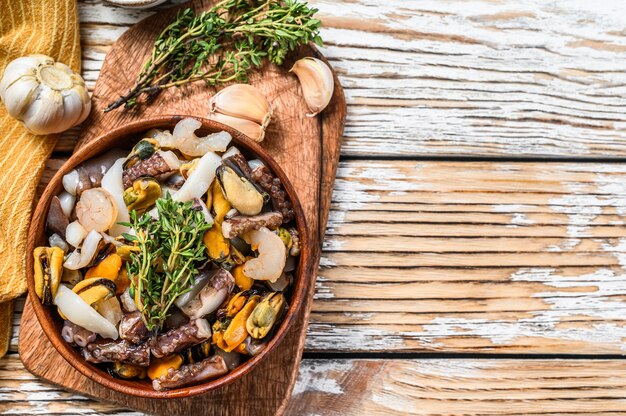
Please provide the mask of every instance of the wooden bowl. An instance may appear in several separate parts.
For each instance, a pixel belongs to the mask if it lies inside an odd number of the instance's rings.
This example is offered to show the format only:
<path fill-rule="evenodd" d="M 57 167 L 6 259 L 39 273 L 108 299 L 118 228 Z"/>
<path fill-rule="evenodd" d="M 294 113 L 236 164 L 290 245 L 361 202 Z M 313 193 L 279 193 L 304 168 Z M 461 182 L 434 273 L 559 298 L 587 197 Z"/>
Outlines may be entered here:
<path fill-rule="evenodd" d="M 252 357 L 224 376 L 198 385 L 159 392 L 152 389 L 151 380 L 126 380 L 115 378 L 97 366 L 84 360 L 80 353 L 62 339 L 61 330 L 63 323 L 54 306 L 43 306 L 35 293 L 34 282 L 34 261 L 32 253 L 35 247 L 48 244 L 45 234 L 45 222 L 51 199 L 62 190 L 62 177 L 83 162 L 113 148 L 131 148 L 136 141 L 141 138 L 140 134 L 152 128 L 173 129 L 176 123 L 187 116 L 157 116 L 128 124 L 113 130 L 78 151 L 62 166 L 49 183 L 38 203 L 32 218 L 28 234 L 26 264 L 28 291 L 34 310 L 44 332 L 58 352 L 75 368 L 89 378 L 112 390 L 140 397 L 151 398 L 179 398 L 195 396 L 221 387 L 233 382 L 247 374 L 277 347 L 294 321 L 297 312 L 302 305 L 309 267 L 311 253 L 304 214 L 293 187 L 280 167 L 262 147 L 239 132 L 225 125 L 209 120 L 196 117 L 202 124 L 200 133 L 204 134 L 224 130 L 230 133 L 233 139 L 231 143 L 236 146 L 248 157 L 252 156 L 263 161 L 282 182 L 293 205 L 298 229 L 302 243 L 302 249 L 289 300 L 289 308 L 277 331 L 263 351 L 256 356 Z"/>

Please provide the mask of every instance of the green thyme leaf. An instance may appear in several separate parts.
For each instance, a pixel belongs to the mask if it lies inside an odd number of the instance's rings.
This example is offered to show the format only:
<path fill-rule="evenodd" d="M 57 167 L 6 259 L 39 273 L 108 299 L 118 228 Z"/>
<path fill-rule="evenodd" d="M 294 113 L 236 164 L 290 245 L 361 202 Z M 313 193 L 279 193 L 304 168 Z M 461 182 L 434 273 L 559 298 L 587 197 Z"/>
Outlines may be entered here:
<path fill-rule="evenodd" d="M 174 22 L 167 26 L 155 41 L 151 55 L 144 64 L 132 89 L 106 107 L 105 113 L 121 106 L 128 108 L 135 106 L 141 96 L 153 97 L 163 90 L 197 81 L 204 81 L 209 85 L 217 85 L 233 81 L 247 81 L 250 70 L 263 65 L 265 59 L 279 66 L 283 63 L 287 53 L 309 42 L 321 45 L 322 41 L 319 32 L 321 22 L 313 16 L 319 11 L 298 0 L 225 0 L 198 15 L 191 9 L 180 10 Z"/>
<path fill-rule="evenodd" d="M 189 290 L 198 272 L 198 265 L 206 260 L 205 247 L 202 240 L 204 233 L 212 226 L 206 222 L 202 212 L 193 208 L 192 202 L 176 202 L 169 195 L 156 201 L 158 221 L 148 213 L 138 216 L 135 210 L 130 212 L 130 225 L 136 236 L 128 235 L 124 238 L 133 237 L 134 242 L 138 245 L 140 251 L 130 253 L 131 261 L 127 263 L 127 272 L 133 282 L 133 287 L 138 296 L 139 308 L 142 312 L 145 324 L 149 330 L 160 329 L 169 315 L 169 311 L 175 299 Z"/>

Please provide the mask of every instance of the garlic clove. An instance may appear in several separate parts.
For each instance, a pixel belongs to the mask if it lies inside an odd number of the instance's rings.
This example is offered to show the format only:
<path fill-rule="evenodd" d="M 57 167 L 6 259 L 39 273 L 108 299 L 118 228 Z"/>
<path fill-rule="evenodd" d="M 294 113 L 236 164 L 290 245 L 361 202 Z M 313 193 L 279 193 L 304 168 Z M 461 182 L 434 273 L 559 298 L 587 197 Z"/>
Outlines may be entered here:
<path fill-rule="evenodd" d="M 210 114 L 208 118 L 215 121 L 225 124 L 241 132 L 256 142 L 262 142 L 265 134 L 265 129 L 260 125 L 253 121 L 215 112 Z"/>
<path fill-rule="evenodd" d="M 80 94 L 74 89 L 70 89 L 62 92 L 64 114 L 66 115 L 65 120 L 69 126 L 73 125 L 78 123 L 84 112 L 82 100 Z"/>
<path fill-rule="evenodd" d="M 247 84 L 236 84 L 224 88 L 211 98 L 210 103 L 210 113 L 219 113 L 230 116 L 252 121 L 260 125 L 265 128 L 271 120 L 272 114 L 272 107 L 267 99 L 257 88 Z"/>
<path fill-rule="evenodd" d="M 16 80 L 21 77 L 27 75 L 35 75 L 39 60 L 30 56 L 24 56 L 16 59 L 10 62 L 5 69 L 0 84 L 0 91 L 4 91 Z"/>
<path fill-rule="evenodd" d="M 5 91 L 3 95 L 3 102 L 9 113 L 14 114 L 17 118 L 21 118 L 26 110 L 38 88 L 39 84 L 33 76 L 23 76 L 12 83 Z"/>
<path fill-rule="evenodd" d="M 61 94 L 57 91 L 51 90 L 42 85 L 37 88 L 36 94 L 39 98 L 34 101 L 27 107 L 22 119 L 26 128 L 32 133 L 38 135 L 44 135 L 52 133 L 57 133 L 67 129 L 66 125 L 62 122 L 64 113 L 63 106 L 63 100 Z M 54 126 L 54 130 L 50 130 L 50 126 Z"/>
<path fill-rule="evenodd" d="M 303 91 L 303 96 L 310 112 L 305 115 L 308 117 L 313 117 L 322 111 L 328 104 L 332 97 L 334 89 L 334 80 L 332 72 L 328 65 L 316 58 L 309 57 L 305 57 L 296 62 L 290 71 L 295 73 L 299 80 Z"/>
<path fill-rule="evenodd" d="M 62 63 L 57 63 L 57 65 L 64 67 L 65 71 L 70 77 L 72 81 L 72 86 L 71 90 L 80 98 L 82 104 L 81 113 L 76 122 L 72 126 L 81 123 L 86 119 L 89 114 L 91 110 L 91 99 L 89 95 L 88 90 L 85 83 L 83 79 L 79 74 L 73 73 L 70 67 Z"/>

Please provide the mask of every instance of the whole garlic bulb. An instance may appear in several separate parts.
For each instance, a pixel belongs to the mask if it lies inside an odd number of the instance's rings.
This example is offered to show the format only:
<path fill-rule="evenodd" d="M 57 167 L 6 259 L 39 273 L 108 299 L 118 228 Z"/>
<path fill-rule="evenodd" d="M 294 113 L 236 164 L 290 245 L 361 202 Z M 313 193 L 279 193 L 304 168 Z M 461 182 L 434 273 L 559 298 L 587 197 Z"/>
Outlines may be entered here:
<path fill-rule="evenodd" d="M 0 97 L 6 108 L 9 115 L 21 121 L 30 132 L 40 135 L 62 132 L 84 121 L 91 109 L 91 102 L 83 79 L 66 65 L 55 61 L 49 56 L 36 54 L 17 58 L 8 64 L 0 81 Z"/>

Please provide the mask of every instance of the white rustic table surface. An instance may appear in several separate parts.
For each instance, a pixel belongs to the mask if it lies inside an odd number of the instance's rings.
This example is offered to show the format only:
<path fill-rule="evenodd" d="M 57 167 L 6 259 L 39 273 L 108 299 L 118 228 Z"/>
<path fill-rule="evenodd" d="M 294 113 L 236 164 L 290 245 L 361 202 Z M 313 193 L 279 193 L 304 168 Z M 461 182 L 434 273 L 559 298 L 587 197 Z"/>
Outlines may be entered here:
<path fill-rule="evenodd" d="M 439 414 L 526 414 L 626 413 L 626 234 L 626 2 L 621 0 L 483 1 L 399 0 L 312 1 L 320 9 L 326 46 L 322 49 L 338 73 L 347 96 L 348 119 L 303 363 L 288 415 Z M 15 329 L 10 354 L 0 361 L 0 414 L 129 414 L 133 413 L 66 392 L 35 378 L 23 368 L 16 351 L 22 301 L 14 318 Z M 84 76 L 93 87 L 108 47 L 131 25 L 156 11 L 132 11 L 104 4 L 99 0 L 82 0 L 80 10 Z M 48 167 L 47 178 L 68 157 L 76 138 L 76 131 L 64 137 Z"/>

